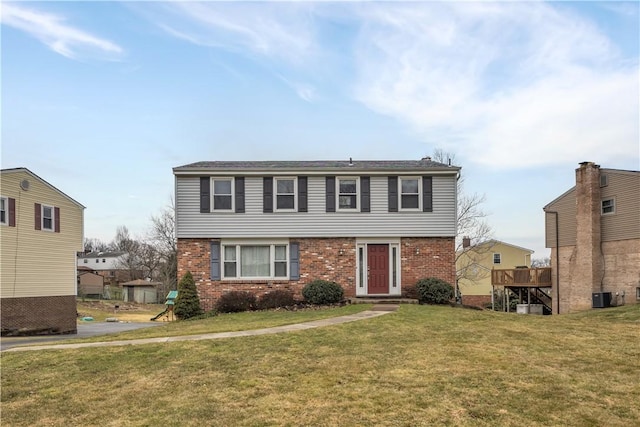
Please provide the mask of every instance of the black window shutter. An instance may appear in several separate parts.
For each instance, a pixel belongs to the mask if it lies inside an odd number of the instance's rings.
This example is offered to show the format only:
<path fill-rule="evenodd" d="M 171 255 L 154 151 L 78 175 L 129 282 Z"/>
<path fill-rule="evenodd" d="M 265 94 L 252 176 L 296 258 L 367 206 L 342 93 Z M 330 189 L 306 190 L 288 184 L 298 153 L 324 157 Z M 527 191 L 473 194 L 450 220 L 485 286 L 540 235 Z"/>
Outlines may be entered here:
<path fill-rule="evenodd" d="M 398 212 L 398 176 L 388 176 L 388 212 Z"/>
<path fill-rule="evenodd" d="M 423 198 L 423 212 L 433 212 L 433 204 L 432 181 L 432 176 L 422 176 Z"/>
<path fill-rule="evenodd" d="M 200 213 L 209 213 L 210 211 L 211 200 L 210 193 L 210 185 L 211 177 L 200 177 Z"/>
<path fill-rule="evenodd" d="M 60 231 L 60 208 L 58 207 L 54 207 L 54 231 L 57 233 L 61 232 Z"/>
<path fill-rule="evenodd" d="M 9 205 L 8 210 L 8 224 L 11 228 L 16 226 L 15 213 L 15 209 L 16 207 L 14 198 L 9 198 L 8 201 Z"/>
<path fill-rule="evenodd" d="M 221 255 L 220 246 L 220 242 L 211 242 L 210 268 L 210 275 L 212 280 L 221 280 L 221 270 L 220 253 Z"/>
<path fill-rule="evenodd" d="M 335 212 L 336 210 L 335 182 L 335 177 L 326 177 L 326 212 Z"/>
<path fill-rule="evenodd" d="M 34 207 L 35 217 L 35 223 L 34 225 L 36 230 L 41 230 L 41 204 L 37 203 L 36 202 Z"/>
<path fill-rule="evenodd" d="M 370 176 L 360 176 L 361 202 L 361 212 L 370 212 Z"/>
<path fill-rule="evenodd" d="M 289 261 L 290 267 L 290 280 L 299 280 L 300 278 L 299 252 L 299 243 L 290 243 L 289 247 L 290 249 L 290 257 Z"/>
<path fill-rule="evenodd" d="M 307 181 L 307 176 L 299 176 L 297 180 L 298 188 L 298 212 L 308 212 L 308 204 Z"/>
<path fill-rule="evenodd" d="M 273 177 L 263 177 L 263 213 L 273 213 Z"/>
<path fill-rule="evenodd" d="M 235 213 L 245 213 L 245 181 L 244 177 L 235 177 L 234 181 L 235 183 Z"/>

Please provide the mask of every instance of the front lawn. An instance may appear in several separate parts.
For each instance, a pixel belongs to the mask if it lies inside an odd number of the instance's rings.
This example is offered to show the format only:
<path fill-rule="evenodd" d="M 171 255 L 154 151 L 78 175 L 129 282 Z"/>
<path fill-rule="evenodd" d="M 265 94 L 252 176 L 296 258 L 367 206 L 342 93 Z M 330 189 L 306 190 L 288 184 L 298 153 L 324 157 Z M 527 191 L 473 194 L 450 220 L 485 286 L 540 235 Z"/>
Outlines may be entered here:
<path fill-rule="evenodd" d="M 208 341 L 181 342 L 127 347 L 95 348 L 2 354 L 2 426 L 49 426 L 92 425 L 131 426 L 256 426 L 271 425 L 416 426 L 451 425 L 474 426 L 623 426 L 640 425 L 640 305 L 559 316 L 529 316 L 430 306 L 405 305 L 397 312 L 372 319 L 299 332 Z M 238 323 L 251 322 L 251 316 L 260 313 L 247 313 Z"/>

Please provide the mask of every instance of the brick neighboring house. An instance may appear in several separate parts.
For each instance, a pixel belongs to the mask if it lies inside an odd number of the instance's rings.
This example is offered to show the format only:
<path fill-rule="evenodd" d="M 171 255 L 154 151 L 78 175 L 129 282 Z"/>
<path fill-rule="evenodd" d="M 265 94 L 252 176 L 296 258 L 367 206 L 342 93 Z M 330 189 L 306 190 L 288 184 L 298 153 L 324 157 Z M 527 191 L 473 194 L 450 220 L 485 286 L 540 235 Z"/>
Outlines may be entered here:
<path fill-rule="evenodd" d="M 84 206 L 26 168 L 1 170 L 0 193 L 0 290 L 2 334 L 18 335 L 39 334 L 62 334 L 75 333 L 77 329 L 76 312 L 77 273 L 76 268 L 76 252 L 83 249 L 83 224 Z"/>
<path fill-rule="evenodd" d="M 592 308 L 593 294 L 611 292 L 611 305 L 620 305 L 640 302 L 640 171 L 632 171 L 602 168 L 591 162 L 582 162 L 576 172 L 576 185 L 544 207 L 546 247 L 551 248 L 553 310 L 554 314 L 579 311 Z"/>
<path fill-rule="evenodd" d="M 400 296 L 405 287 L 424 277 L 438 277 L 450 283 L 455 283 L 456 185 L 460 169 L 426 159 L 415 161 L 310 161 L 200 162 L 174 168 L 176 191 L 176 233 L 178 241 L 178 277 L 188 270 L 193 274 L 204 310 L 211 309 L 222 294 L 232 290 L 246 290 L 260 295 L 274 289 L 287 289 L 299 296 L 304 285 L 315 279 L 333 280 L 345 288 L 345 296 Z"/>

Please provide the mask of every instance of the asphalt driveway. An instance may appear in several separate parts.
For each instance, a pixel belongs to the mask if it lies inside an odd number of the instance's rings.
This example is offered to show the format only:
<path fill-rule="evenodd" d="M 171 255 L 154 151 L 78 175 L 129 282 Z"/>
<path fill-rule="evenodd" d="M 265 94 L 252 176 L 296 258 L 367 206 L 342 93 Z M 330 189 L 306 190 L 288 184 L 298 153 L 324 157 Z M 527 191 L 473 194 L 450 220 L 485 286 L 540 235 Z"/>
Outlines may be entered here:
<path fill-rule="evenodd" d="M 62 335 L 34 336 L 20 337 L 0 337 L 0 352 L 13 347 L 25 345 L 53 343 L 57 341 L 68 340 L 76 338 L 83 338 L 116 333 L 143 328 L 160 326 L 167 323 L 161 322 L 137 322 L 133 323 L 105 322 L 97 322 L 93 323 L 82 323 L 78 324 L 78 334 Z"/>

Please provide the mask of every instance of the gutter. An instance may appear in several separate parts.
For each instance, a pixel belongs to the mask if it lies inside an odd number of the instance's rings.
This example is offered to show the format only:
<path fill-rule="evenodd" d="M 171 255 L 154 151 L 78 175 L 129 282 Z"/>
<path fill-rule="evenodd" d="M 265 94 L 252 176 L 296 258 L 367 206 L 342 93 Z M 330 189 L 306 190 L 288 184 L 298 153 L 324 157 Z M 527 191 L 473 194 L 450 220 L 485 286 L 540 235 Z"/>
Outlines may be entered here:
<path fill-rule="evenodd" d="M 559 276 L 560 278 L 559 271 L 560 266 L 559 247 L 559 215 L 558 211 L 545 211 L 546 213 L 555 214 L 555 236 L 556 258 L 556 288 L 557 310 L 557 314 L 560 314 L 560 304 L 559 281 L 560 283 Z"/>

